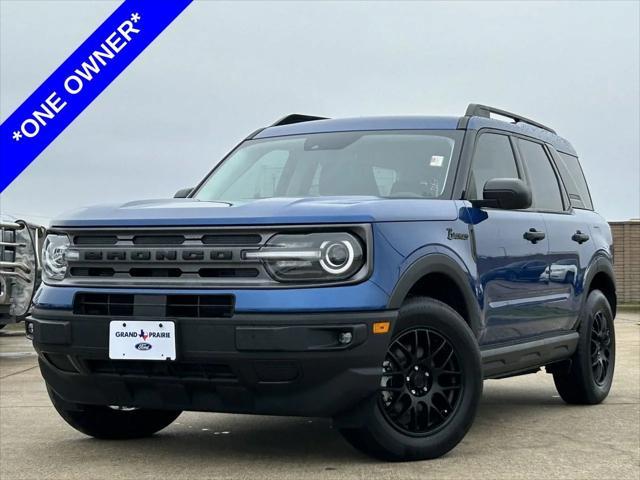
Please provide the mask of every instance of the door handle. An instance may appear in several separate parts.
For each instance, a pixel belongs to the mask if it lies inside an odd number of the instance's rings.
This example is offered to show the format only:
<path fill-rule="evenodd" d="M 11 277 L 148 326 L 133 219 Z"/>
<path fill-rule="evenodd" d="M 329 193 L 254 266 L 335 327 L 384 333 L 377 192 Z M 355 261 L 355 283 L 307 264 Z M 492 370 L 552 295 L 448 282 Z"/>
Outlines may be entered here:
<path fill-rule="evenodd" d="M 584 233 L 583 233 L 579 230 L 578 230 L 574 233 L 572 237 L 571 237 L 573 241 L 578 242 L 576 243 L 581 244 L 589 240 L 590 236 Z"/>
<path fill-rule="evenodd" d="M 523 234 L 523 238 L 531 242 L 531 243 L 535 244 L 539 241 L 544 239 L 545 237 L 545 233 L 541 231 L 538 231 L 534 228 L 530 228 L 529 231 L 528 231 Z"/>

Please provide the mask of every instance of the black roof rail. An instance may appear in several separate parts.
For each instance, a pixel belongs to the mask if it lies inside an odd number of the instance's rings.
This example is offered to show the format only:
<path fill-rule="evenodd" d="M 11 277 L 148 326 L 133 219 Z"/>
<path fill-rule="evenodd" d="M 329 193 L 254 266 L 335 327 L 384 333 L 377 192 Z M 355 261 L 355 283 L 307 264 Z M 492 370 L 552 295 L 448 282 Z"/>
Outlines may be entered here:
<path fill-rule="evenodd" d="M 476 116 L 480 117 L 491 118 L 491 113 L 499 115 L 513 119 L 517 123 L 524 123 L 538 127 L 551 133 L 556 134 L 556 131 L 547 126 L 517 114 L 503 110 L 497 108 L 479 104 L 469 104 L 465 113 L 465 117 L 469 117 Z"/>
<path fill-rule="evenodd" d="M 327 117 L 323 117 L 307 115 L 299 114 L 290 114 L 278 120 L 270 126 L 279 126 L 292 124 L 305 122 L 310 121 L 327 119 Z"/>

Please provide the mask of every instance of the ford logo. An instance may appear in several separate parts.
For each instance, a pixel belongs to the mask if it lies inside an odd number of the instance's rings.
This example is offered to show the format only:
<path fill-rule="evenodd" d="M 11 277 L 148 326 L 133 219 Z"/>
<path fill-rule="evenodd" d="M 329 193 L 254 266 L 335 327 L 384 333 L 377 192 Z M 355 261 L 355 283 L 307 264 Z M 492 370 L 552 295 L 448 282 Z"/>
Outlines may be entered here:
<path fill-rule="evenodd" d="M 137 350 L 144 351 L 150 350 L 152 347 L 152 345 L 148 343 L 143 342 L 135 345 L 135 347 Z"/>

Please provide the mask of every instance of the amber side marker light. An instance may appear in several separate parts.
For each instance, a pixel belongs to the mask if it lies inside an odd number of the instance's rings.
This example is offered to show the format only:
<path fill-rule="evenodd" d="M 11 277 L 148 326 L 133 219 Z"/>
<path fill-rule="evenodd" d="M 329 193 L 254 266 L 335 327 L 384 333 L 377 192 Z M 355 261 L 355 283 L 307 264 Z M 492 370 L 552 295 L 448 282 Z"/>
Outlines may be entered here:
<path fill-rule="evenodd" d="M 386 321 L 388 322 L 377 322 L 373 323 L 373 333 L 376 334 L 385 334 L 389 332 L 390 326 L 390 322 Z"/>

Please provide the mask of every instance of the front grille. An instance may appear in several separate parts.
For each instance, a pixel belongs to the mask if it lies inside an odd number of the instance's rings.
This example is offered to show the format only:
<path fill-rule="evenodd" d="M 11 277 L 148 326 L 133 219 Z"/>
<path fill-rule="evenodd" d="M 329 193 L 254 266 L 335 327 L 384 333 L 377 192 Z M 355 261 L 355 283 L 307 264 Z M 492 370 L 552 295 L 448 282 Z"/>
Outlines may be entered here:
<path fill-rule="evenodd" d="M 232 277 L 247 278 L 256 278 L 259 274 L 259 270 L 255 268 L 203 268 L 199 270 L 199 274 L 201 277 L 212 278 L 228 278 Z"/>
<path fill-rule="evenodd" d="M 69 259 L 68 275 L 61 283 L 79 286 L 116 286 L 120 285 L 149 287 L 160 286 L 219 287 L 223 288 L 250 285 L 262 286 L 276 283 L 269 275 L 259 260 L 245 258 L 243 252 L 261 248 L 275 232 L 267 228 L 257 230 L 247 229 L 243 231 L 233 228 L 218 227 L 214 228 L 173 229 L 89 230 L 78 230 L 69 232 L 75 256 Z"/>
<path fill-rule="evenodd" d="M 74 243 L 77 245 L 115 245 L 118 239 L 117 235 L 78 235 L 74 237 Z"/>
<path fill-rule="evenodd" d="M 121 316 L 181 318 L 227 318 L 233 316 L 235 299 L 234 295 L 145 295 L 79 292 L 74 296 L 73 313 L 79 315 L 117 317 Z"/>
<path fill-rule="evenodd" d="M 200 240 L 201 244 L 222 245 L 235 245 L 240 244 L 245 245 L 260 244 L 262 237 L 258 234 L 229 233 L 193 235 L 189 234 L 160 234 L 151 233 L 147 234 L 136 234 L 131 237 L 131 242 L 136 245 L 154 245 L 158 246 L 169 245 L 180 245 L 188 243 L 194 240 Z M 109 235 L 79 234 L 74 236 L 74 243 L 78 245 L 115 245 L 130 235 Z"/>
<path fill-rule="evenodd" d="M 205 244 L 212 245 L 224 245 L 228 244 L 239 245 L 253 245 L 261 243 L 261 236 L 256 234 L 219 234 L 209 235 L 204 235 L 201 241 Z"/>
<path fill-rule="evenodd" d="M 114 276 L 115 272 L 114 268 L 102 267 L 70 267 L 70 275 L 74 277 L 110 277 Z"/>
<path fill-rule="evenodd" d="M 67 256 L 69 266 L 66 277 L 59 281 L 49 281 L 63 286 L 86 287 L 124 287 L 189 289 L 286 288 L 290 288 L 295 284 L 280 282 L 271 276 L 264 262 L 250 253 L 263 249 L 275 235 L 287 233 L 294 234 L 307 234 L 315 232 L 334 232 L 350 231 L 357 234 L 367 245 L 367 266 L 352 278 L 335 284 L 355 283 L 363 280 L 370 271 L 373 258 L 371 246 L 372 238 L 371 226 L 365 225 L 336 224 L 331 225 L 247 226 L 242 227 L 228 226 L 202 227 L 89 228 L 51 229 L 52 233 L 68 234 L 71 244 Z M 311 286 L 311 283 L 301 281 L 298 285 Z"/>
<path fill-rule="evenodd" d="M 200 268 L 197 273 L 198 276 L 204 278 L 254 278 L 259 276 L 259 270 L 255 268 Z M 146 268 L 137 267 L 126 270 L 119 269 L 118 272 L 127 274 L 131 277 L 144 278 L 173 278 L 182 277 L 183 271 L 179 268 Z M 75 277 L 112 277 L 116 276 L 116 271 L 114 268 L 102 267 L 72 267 L 70 270 L 70 276 Z"/>
<path fill-rule="evenodd" d="M 85 360 L 85 364 L 91 373 L 124 376 L 139 376 L 165 378 L 196 379 L 209 380 L 219 380 L 236 381 L 237 378 L 228 365 L 224 364 L 193 363 L 183 362 L 160 362 L 125 360 Z"/>

